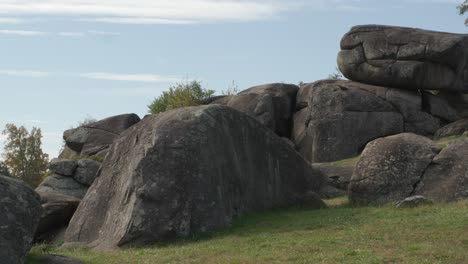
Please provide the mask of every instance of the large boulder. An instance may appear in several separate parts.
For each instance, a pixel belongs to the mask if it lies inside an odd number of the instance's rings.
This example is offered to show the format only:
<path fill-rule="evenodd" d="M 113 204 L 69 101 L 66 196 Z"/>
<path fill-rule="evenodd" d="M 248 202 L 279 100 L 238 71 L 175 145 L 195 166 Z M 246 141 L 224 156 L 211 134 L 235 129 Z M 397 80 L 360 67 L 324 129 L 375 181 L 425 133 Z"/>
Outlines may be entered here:
<path fill-rule="evenodd" d="M 428 138 L 410 133 L 401 134 L 377 139 L 368 144 L 362 154 L 360 159 L 357 164 L 349 186 L 349 195 L 350 201 L 358 203 L 369 203 L 380 204 L 395 201 L 399 201 L 414 194 L 416 185 L 420 182 L 426 169 L 440 150 L 438 146 Z"/>
<path fill-rule="evenodd" d="M 236 95 L 231 96 L 227 96 L 213 102 L 213 104 L 223 104 L 245 113 L 255 118 L 261 123 L 274 131 L 280 136 L 285 137 L 289 137 L 291 133 L 293 112 L 295 107 L 296 94 L 299 88 L 295 85 L 279 83 L 272 84 L 267 84 L 253 87 L 243 91 Z"/>
<path fill-rule="evenodd" d="M 55 158 L 54 160 L 53 158 L 49 164 L 49 170 L 53 173 L 64 176 L 73 176 L 77 167 L 77 161 L 74 160 L 60 159 Z"/>
<path fill-rule="evenodd" d="M 68 176 L 63 176 L 54 174 L 45 178 L 45 179 L 36 189 L 36 191 L 64 195 L 74 197 L 80 199 L 82 199 L 88 190 L 88 186 L 82 184 L 78 182 L 72 177 Z"/>
<path fill-rule="evenodd" d="M 292 138 L 298 151 L 308 160 L 313 163 L 335 161 L 355 156 L 360 153 L 366 144 L 370 141 L 377 138 L 400 133 L 404 131 L 404 117 L 393 104 L 381 97 L 376 95 L 374 90 L 369 91 L 361 88 L 359 84 L 347 81 L 325 80 L 301 86 L 297 96 L 297 111 L 294 116 L 294 124 Z"/>
<path fill-rule="evenodd" d="M 174 110 L 145 118 L 141 122 L 124 132 L 114 143 L 102 166 L 101 172 L 74 214 L 64 238 L 67 244 L 85 244 L 90 247 L 103 248 L 148 244 L 176 237 L 185 237 L 193 233 L 206 232 L 222 227 L 229 226 L 234 218 L 247 213 L 274 207 L 282 207 L 301 203 L 313 196 L 310 192 L 319 191 L 325 181 L 297 152 L 282 139 L 251 117 L 225 106 L 209 105 Z"/>
<path fill-rule="evenodd" d="M 89 186 L 92 184 L 97 176 L 98 171 L 102 163 L 94 160 L 91 160 L 87 159 L 77 160 L 77 167 L 76 171 L 73 176 L 74 179 L 78 182 L 84 185 Z"/>
<path fill-rule="evenodd" d="M 418 184 L 415 193 L 421 195 L 438 202 L 449 202 L 468 198 L 468 138 L 464 138 L 452 142 L 437 155 L 426 170 L 421 180 Z"/>
<path fill-rule="evenodd" d="M 78 155 L 85 156 L 89 156 L 96 155 L 103 156 L 106 151 L 115 139 L 117 137 L 124 131 L 140 121 L 140 118 L 135 114 L 125 114 L 111 117 L 92 123 L 81 126 L 77 128 L 65 131 L 63 135 L 67 148 L 66 147 L 67 154 L 62 156 L 74 156 L 69 152 L 73 152 Z"/>
<path fill-rule="evenodd" d="M 25 262 L 25 257 L 32 245 L 35 231 L 39 223 L 42 211 L 39 195 L 23 183 L 14 179 L 0 175 L 0 262 L 7 264 L 21 264 Z"/>
<path fill-rule="evenodd" d="M 435 133 L 434 138 L 438 139 L 451 136 L 458 136 L 463 135 L 467 130 L 468 132 L 468 118 L 464 119 L 462 119 L 456 122 L 447 125 L 441 128 Z"/>
<path fill-rule="evenodd" d="M 435 90 L 468 91 L 468 68 L 466 61 L 468 46 L 468 36 L 463 34 L 455 34 L 430 31 L 418 29 L 376 25 L 354 26 L 341 40 L 341 50 L 338 56 L 338 65 L 343 75 L 349 79 L 370 84 L 417 90 Z"/>
<path fill-rule="evenodd" d="M 38 228 L 37 228 L 35 236 L 37 241 L 48 241 L 52 240 L 56 233 L 62 228 L 68 225 L 69 222 L 80 202 L 80 200 L 73 197 L 63 195 L 55 194 L 44 192 L 37 192 L 40 196 L 41 200 L 41 205 L 43 209 Z"/>

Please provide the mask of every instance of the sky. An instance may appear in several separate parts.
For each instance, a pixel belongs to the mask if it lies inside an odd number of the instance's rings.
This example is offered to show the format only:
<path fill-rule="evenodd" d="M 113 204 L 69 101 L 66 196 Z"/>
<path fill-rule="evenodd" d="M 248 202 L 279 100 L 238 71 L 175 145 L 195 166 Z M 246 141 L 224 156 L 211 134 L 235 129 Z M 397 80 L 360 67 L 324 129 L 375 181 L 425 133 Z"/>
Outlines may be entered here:
<path fill-rule="evenodd" d="M 75 0 L 0 0 L 0 130 L 8 123 L 41 128 L 43 135 L 43 151 L 56 158 L 62 145 L 62 132 L 88 117 L 99 119 L 125 113 L 135 113 L 142 117 L 147 113 L 147 105 L 164 90 L 179 81 L 199 80 L 205 88 L 213 89 L 220 93 L 234 83 L 240 91 L 255 85 L 278 82 L 293 83 L 310 82 L 325 78 L 335 71 L 340 39 L 353 25 L 376 24 L 403 26 L 458 33 L 467 33 L 463 17 L 458 15 L 456 8 L 462 0 L 283 0 Z M 6 137 L 0 134 L 0 153 Z"/>

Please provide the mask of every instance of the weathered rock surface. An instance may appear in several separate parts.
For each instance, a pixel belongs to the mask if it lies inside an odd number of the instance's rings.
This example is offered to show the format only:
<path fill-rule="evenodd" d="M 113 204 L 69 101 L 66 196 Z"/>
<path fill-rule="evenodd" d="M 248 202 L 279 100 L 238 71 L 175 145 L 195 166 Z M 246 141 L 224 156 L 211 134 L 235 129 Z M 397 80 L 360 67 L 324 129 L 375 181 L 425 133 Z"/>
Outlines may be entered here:
<path fill-rule="evenodd" d="M 351 80 L 372 84 L 407 89 L 464 91 L 468 91 L 468 68 L 466 61 L 468 46 L 468 35 L 438 32 L 409 28 L 375 25 L 354 26 L 341 40 L 341 51 L 338 56 L 338 65 L 344 76 Z"/>
<path fill-rule="evenodd" d="M 402 134 L 376 139 L 368 144 L 362 154 L 360 159 L 357 164 L 349 186 L 349 197 L 352 202 L 361 203 L 372 203 L 379 204 L 401 200 L 414 194 L 416 186 L 421 180 L 426 169 L 440 150 L 438 146 L 428 138 L 409 133 Z"/>
<path fill-rule="evenodd" d="M 423 96 L 425 104 L 425 110 L 432 115 L 447 121 L 450 122 L 454 122 L 462 118 L 461 113 L 446 99 L 442 97 L 435 95 L 431 93 L 425 92 Z"/>
<path fill-rule="evenodd" d="M 415 193 L 421 195 L 438 202 L 449 202 L 468 198 L 468 138 L 464 138 L 452 142 L 437 155 L 426 170 L 421 180 L 418 184 Z"/>
<path fill-rule="evenodd" d="M 54 174 L 47 177 L 35 190 L 39 192 L 44 192 L 58 194 L 75 197 L 75 198 L 82 199 L 87 191 L 88 187 L 78 182 L 73 178 L 71 177 Z"/>
<path fill-rule="evenodd" d="M 55 233 L 56 233 L 62 228 L 68 225 L 69 222 L 79 204 L 80 200 L 73 197 L 62 195 L 43 192 L 37 192 L 40 196 L 41 200 L 41 205 L 43 209 L 39 224 L 35 236 L 37 241 L 47 241 L 51 240 Z"/>
<path fill-rule="evenodd" d="M 134 114 L 125 114 L 107 118 L 87 125 L 65 131 L 63 135 L 67 147 L 76 153 L 83 156 L 88 156 L 101 154 L 102 157 L 106 151 L 115 139 L 117 137 L 124 131 L 140 121 L 140 118 Z"/>
<path fill-rule="evenodd" d="M 77 161 L 73 160 L 53 159 L 52 160 L 49 164 L 49 170 L 56 174 L 63 176 L 73 176 L 77 167 Z"/>
<path fill-rule="evenodd" d="M 466 119 L 462 119 L 456 122 L 449 124 L 448 125 L 441 128 L 435 133 L 434 138 L 438 139 L 451 136 L 456 136 L 463 135 L 467 130 L 468 132 L 468 118 Z"/>
<path fill-rule="evenodd" d="M 32 245 L 34 236 L 42 211 L 40 204 L 40 198 L 35 192 L 23 183 L 14 179 L 0 175 L 0 262 L 7 264 L 20 264 L 24 263 L 26 254 L 28 253 Z"/>
<path fill-rule="evenodd" d="M 412 196 L 404 199 L 404 200 L 398 202 L 396 205 L 397 208 L 411 208 L 420 206 L 425 205 L 429 205 L 434 203 L 430 200 L 424 197 L 425 196 L 415 195 L 417 196 Z"/>
<path fill-rule="evenodd" d="M 289 84 L 275 83 L 273 84 L 267 84 L 253 87 L 243 91 L 236 95 L 231 96 L 227 96 L 213 102 L 213 104 L 222 104 L 228 106 L 245 113 L 255 118 L 261 123 L 274 131 L 279 135 L 283 137 L 289 137 L 291 133 L 293 110 L 294 112 L 296 95 L 299 88 L 295 85 Z"/>
<path fill-rule="evenodd" d="M 66 233 L 65 240 L 68 244 L 80 243 L 99 248 L 111 248 L 130 245 L 147 244 L 176 237 L 184 237 L 197 232 L 205 232 L 229 225 L 233 218 L 249 212 L 307 202 L 307 193 L 320 190 L 324 180 L 296 151 L 271 131 L 252 118 L 228 107 L 217 105 L 209 105 L 175 110 L 148 117 L 122 134 L 114 143 L 102 166 L 101 172 L 74 214 Z"/>
<path fill-rule="evenodd" d="M 325 80 L 301 86 L 297 96 L 297 104 L 298 110 L 294 116 L 294 124 L 292 138 L 297 150 L 308 160 L 313 163 L 334 161 L 356 156 L 369 141 L 381 137 L 404 132 L 404 120 L 402 115 L 394 105 L 383 98 L 376 95 L 374 90 L 369 91 L 361 88 L 359 84 L 347 81 Z"/>
<path fill-rule="evenodd" d="M 89 186 L 93 183 L 96 177 L 101 164 L 100 162 L 93 160 L 86 159 L 82 159 L 77 161 L 77 167 L 76 171 L 73 176 L 74 179 L 78 182 L 84 185 Z"/>

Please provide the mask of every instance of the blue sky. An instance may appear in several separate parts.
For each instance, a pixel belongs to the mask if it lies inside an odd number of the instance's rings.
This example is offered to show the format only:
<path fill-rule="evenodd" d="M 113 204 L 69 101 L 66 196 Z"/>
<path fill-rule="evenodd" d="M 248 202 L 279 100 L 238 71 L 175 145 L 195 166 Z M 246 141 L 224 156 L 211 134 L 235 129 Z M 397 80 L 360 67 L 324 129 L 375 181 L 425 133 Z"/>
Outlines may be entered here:
<path fill-rule="evenodd" d="M 124 113 L 134 113 L 145 116 L 149 102 L 176 81 L 187 78 L 201 80 L 206 88 L 222 91 L 235 81 L 240 90 L 256 85 L 275 82 L 297 83 L 301 81 L 308 82 L 324 78 L 335 70 L 340 38 L 355 24 L 386 24 L 460 33 L 467 33 L 463 17 L 457 15 L 456 6 L 463 1 L 453 0 L 308 0 L 274 1 L 256 0 L 50 0 L 0 0 L 0 129 L 8 123 L 41 128 L 43 132 L 43 150 L 56 157 L 62 143 L 62 132 L 89 116 L 98 119 Z M 0 136 L 0 145 L 3 145 L 4 136 Z"/>

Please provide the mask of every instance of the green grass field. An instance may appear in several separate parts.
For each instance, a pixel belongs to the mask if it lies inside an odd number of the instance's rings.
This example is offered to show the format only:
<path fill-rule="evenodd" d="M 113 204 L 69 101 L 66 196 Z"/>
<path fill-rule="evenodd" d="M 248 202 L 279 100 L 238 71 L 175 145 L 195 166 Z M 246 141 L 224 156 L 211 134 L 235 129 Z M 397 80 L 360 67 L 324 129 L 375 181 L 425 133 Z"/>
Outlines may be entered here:
<path fill-rule="evenodd" d="M 207 236 L 161 244 L 146 248 L 135 248 L 104 252 L 82 249 L 60 249 L 38 245 L 33 248 L 28 263 L 34 263 L 34 256 L 41 254 L 60 254 L 81 259 L 85 264 L 203 263 L 385 263 L 468 263 L 468 201 L 449 204 L 438 204 L 410 209 L 397 209 L 390 205 L 379 207 L 355 207 L 348 205 L 345 197 L 327 201 L 331 208 L 319 210 L 312 210 L 304 208 L 295 208 L 269 211 L 250 215 L 237 220 L 231 228 L 213 233 Z"/>

